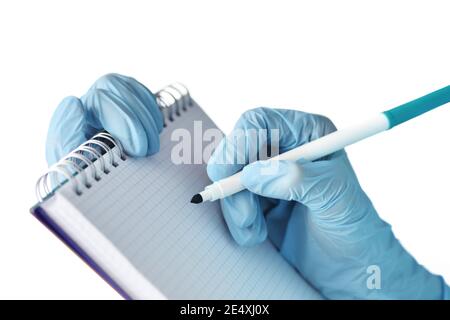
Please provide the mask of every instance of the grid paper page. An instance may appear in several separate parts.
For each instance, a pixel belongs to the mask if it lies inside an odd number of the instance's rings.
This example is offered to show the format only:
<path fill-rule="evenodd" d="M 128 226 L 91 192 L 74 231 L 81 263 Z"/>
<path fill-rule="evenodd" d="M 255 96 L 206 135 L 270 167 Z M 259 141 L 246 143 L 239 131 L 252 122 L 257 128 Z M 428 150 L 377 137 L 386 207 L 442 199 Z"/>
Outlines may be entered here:
<path fill-rule="evenodd" d="M 68 187 L 60 191 L 76 206 L 85 217 L 98 228 L 139 271 L 169 299 L 316 299 L 320 297 L 281 256 L 269 241 L 257 246 L 249 248 L 238 246 L 231 237 L 223 220 L 218 202 L 209 202 L 198 205 L 191 204 L 190 200 L 193 194 L 203 189 L 209 182 L 204 164 L 198 165 L 188 164 L 176 165 L 172 163 L 170 156 L 172 147 L 178 142 L 171 141 L 171 133 L 176 128 L 185 128 L 192 132 L 194 120 L 202 120 L 203 130 L 216 127 L 199 106 L 195 104 L 164 129 L 160 137 L 161 147 L 159 153 L 151 157 L 135 159 L 129 158 L 81 196 L 76 196 Z"/>

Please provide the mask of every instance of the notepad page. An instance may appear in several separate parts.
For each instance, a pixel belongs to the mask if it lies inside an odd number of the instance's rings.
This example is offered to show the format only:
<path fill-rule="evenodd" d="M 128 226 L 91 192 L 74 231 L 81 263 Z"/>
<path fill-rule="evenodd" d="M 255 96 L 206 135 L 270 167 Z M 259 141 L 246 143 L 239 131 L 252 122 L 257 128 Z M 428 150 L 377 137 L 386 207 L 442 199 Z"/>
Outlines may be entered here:
<path fill-rule="evenodd" d="M 207 176 L 205 164 L 185 164 L 175 165 L 171 160 L 171 149 L 179 142 L 171 140 L 171 133 L 178 128 L 186 128 L 192 135 L 194 121 L 201 121 L 202 129 L 215 128 L 214 124 L 198 105 L 194 103 L 188 110 L 168 124 L 160 136 L 161 145 L 160 150 L 156 155 L 144 158 L 128 158 L 79 197 L 69 187 L 61 188 L 59 192 L 91 222 L 144 277 L 170 299 L 316 299 L 321 298 L 282 257 L 269 241 L 253 247 L 241 247 L 234 242 L 222 217 L 219 202 L 209 202 L 198 205 L 190 204 L 191 196 L 200 191 L 211 182 Z"/>

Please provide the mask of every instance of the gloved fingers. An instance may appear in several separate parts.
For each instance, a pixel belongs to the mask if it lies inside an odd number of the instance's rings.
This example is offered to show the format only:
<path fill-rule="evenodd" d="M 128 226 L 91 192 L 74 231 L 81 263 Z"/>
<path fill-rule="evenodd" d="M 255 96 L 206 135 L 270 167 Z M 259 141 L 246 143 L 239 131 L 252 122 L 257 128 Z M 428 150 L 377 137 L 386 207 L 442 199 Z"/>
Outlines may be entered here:
<path fill-rule="evenodd" d="M 341 151 L 331 159 L 304 163 L 300 161 L 261 161 L 255 162 L 245 167 L 241 176 L 241 182 L 247 189 L 256 194 L 266 197 L 287 200 L 293 200 L 302 203 L 314 211 L 321 212 L 332 207 L 350 205 L 345 201 L 341 201 L 346 197 L 350 200 L 353 192 L 357 191 L 360 187 L 352 168 L 344 151 Z"/>
<path fill-rule="evenodd" d="M 325 117 L 292 110 L 282 110 L 263 108 L 258 108 L 244 113 L 236 124 L 232 133 L 222 140 L 209 160 L 207 170 L 209 177 L 214 181 L 218 180 L 238 172 L 247 164 L 268 156 L 274 156 L 265 151 L 275 144 L 279 147 L 279 151 L 283 152 L 310 141 L 335 130 L 334 125 Z M 266 238 L 267 232 L 264 215 L 260 202 L 268 199 L 259 198 L 247 191 L 238 194 L 227 198 L 222 201 L 222 210 L 231 233 L 238 243 L 252 244 L 260 242 Z M 250 222 L 250 226 L 245 226 Z"/>
<path fill-rule="evenodd" d="M 159 109 L 159 107 L 153 94 L 149 89 L 132 77 L 112 73 L 103 76 L 96 81 L 89 90 L 101 89 L 112 92 L 114 94 L 120 97 L 131 105 L 136 108 L 136 112 L 139 112 L 139 118 L 143 118 L 145 121 L 154 122 L 158 132 L 161 132 L 163 128 L 163 117 Z"/>
<path fill-rule="evenodd" d="M 52 165 L 80 145 L 90 137 L 90 131 L 88 127 L 85 113 L 81 102 L 78 98 L 70 96 L 62 100 L 55 111 L 52 117 L 48 131 L 46 145 L 46 157 L 48 165 Z"/>
<path fill-rule="evenodd" d="M 83 101 L 84 105 L 88 107 L 88 120 L 89 124 L 98 130 L 105 129 L 121 142 L 127 154 L 133 157 L 145 156 L 148 155 L 148 146 L 152 143 L 147 140 L 151 139 L 154 144 L 153 150 L 159 150 L 159 137 L 155 127 L 151 127 L 146 130 L 138 116 L 127 102 L 113 93 L 109 91 L 98 89 L 90 90 L 89 94 L 85 95 Z"/>
<path fill-rule="evenodd" d="M 140 156 L 151 155 L 159 151 L 159 134 L 163 126 L 163 121 L 161 113 L 155 99 L 150 91 L 136 80 L 132 78 L 116 74 L 109 74 L 98 79 L 81 100 L 91 116 L 89 119 L 93 126 L 99 129 L 104 128 L 120 140 L 123 144 L 126 152 L 132 156 Z"/>
<path fill-rule="evenodd" d="M 274 155 L 267 152 L 267 149 L 277 150 L 281 153 L 311 141 L 336 130 L 332 122 L 325 117 L 321 116 L 293 110 L 262 108 L 258 108 L 247 111 L 243 114 L 237 122 L 233 131 L 222 140 L 209 160 L 207 169 L 209 177 L 214 181 L 218 180 L 233 174 L 240 170 L 248 163 L 266 158 Z"/>
<path fill-rule="evenodd" d="M 68 97 L 61 102 L 54 114 L 48 132 L 46 151 L 46 157 L 50 166 L 91 137 L 99 130 L 106 129 L 114 136 L 121 140 L 124 145 L 125 151 L 132 156 L 142 156 L 154 154 L 159 150 L 159 134 L 163 126 L 163 119 L 155 99 L 150 91 L 135 79 L 116 74 L 110 74 L 99 78 L 88 91 L 86 95 L 79 99 L 75 97 Z"/>
<path fill-rule="evenodd" d="M 267 231 L 266 224 L 260 203 L 261 199 L 256 195 L 246 190 L 221 200 L 221 206 L 224 218 L 232 236 L 237 243 L 241 245 L 250 246 L 263 242 L 267 236 Z"/>

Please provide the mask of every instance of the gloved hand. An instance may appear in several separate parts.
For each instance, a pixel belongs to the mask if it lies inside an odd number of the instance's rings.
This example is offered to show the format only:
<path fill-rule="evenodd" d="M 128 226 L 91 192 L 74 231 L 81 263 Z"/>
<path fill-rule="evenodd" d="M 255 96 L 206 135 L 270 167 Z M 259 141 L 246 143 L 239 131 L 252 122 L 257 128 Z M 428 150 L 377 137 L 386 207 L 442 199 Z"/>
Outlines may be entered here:
<path fill-rule="evenodd" d="M 267 161 L 256 161 L 245 167 L 241 179 L 242 184 L 248 189 L 221 200 L 223 215 L 233 237 L 240 245 L 254 245 L 263 241 L 267 236 L 298 272 L 327 298 L 336 299 L 441 299 L 448 295 L 448 288 L 441 277 L 433 275 L 415 261 L 395 237 L 390 226 L 379 217 L 369 199 L 360 186 L 344 150 L 317 161 L 306 163 L 299 161 L 279 161 L 277 169 L 270 175 Z M 246 133 L 256 129 L 267 129 L 266 141 L 270 146 L 270 129 L 279 129 L 279 149 L 281 153 L 327 134 L 336 130 L 331 121 L 324 117 L 297 111 L 261 108 L 245 112 L 234 127 Z M 250 159 L 249 150 L 257 146 L 256 135 L 240 133 L 222 140 L 208 164 L 208 175 L 214 181 L 228 176 L 242 169 L 243 164 L 223 164 L 223 160 L 234 154 Z M 245 146 L 243 150 L 238 150 L 238 146 Z"/>
<path fill-rule="evenodd" d="M 70 96 L 63 99 L 54 113 L 49 127 L 46 146 L 46 156 L 48 164 L 51 165 L 103 129 L 107 131 L 120 140 L 127 154 L 131 156 L 144 156 L 156 153 L 159 149 L 159 134 L 163 126 L 163 119 L 153 94 L 144 86 L 133 78 L 117 74 L 108 74 L 98 79 L 92 86 L 85 95 L 80 98 Z"/>

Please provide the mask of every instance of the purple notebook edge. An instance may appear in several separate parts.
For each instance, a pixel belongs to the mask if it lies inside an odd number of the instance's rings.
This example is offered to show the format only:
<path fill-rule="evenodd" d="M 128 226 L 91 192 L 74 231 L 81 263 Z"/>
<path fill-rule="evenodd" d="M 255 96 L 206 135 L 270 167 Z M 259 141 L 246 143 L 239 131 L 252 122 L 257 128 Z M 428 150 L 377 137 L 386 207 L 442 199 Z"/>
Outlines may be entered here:
<path fill-rule="evenodd" d="M 36 206 L 31 211 L 34 217 L 36 218 L 44 225 L 57 237 L 64 243 L 78 256 L 89 266 L 106 282 L 115 290 L 126 300 L 132 300 L 132 298 L 110 277 L 89 255 L 57 224 L 51 219 L 42 207 Z"/>

